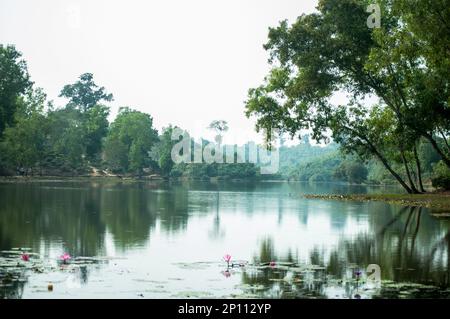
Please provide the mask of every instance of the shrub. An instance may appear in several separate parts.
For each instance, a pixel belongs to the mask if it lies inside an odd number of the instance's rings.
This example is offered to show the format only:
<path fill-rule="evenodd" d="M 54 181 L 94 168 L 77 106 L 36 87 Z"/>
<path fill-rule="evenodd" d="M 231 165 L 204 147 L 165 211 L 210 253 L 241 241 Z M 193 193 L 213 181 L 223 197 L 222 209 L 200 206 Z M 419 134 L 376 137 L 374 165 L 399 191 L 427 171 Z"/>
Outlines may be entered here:
<path fill-rule="evenodd" d="M 441 189 L 450 190 L 450 170 L 442 161 L 440 162 L 434 166 L 433 171 L 432 183 L 433 187 Z"/>

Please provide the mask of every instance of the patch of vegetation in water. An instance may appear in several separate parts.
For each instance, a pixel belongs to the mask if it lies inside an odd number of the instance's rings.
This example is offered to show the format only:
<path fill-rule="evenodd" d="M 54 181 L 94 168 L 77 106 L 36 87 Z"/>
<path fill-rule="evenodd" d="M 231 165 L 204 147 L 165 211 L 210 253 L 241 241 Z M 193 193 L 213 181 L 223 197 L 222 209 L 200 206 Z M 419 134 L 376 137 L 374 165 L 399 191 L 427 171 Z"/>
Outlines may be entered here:
<path fill-rule="evenodd" d="M 37 253 L 33 253 L 31 248 L 12 248 L 9 250 L 0 251 L 0 299 L 7 298 L 21 298 L 25 284 L 30 276 L 40 274 L 47 274 L 51 276 L 59 274 L 70 273 L 83 272 L 86 267 L 95 267 L 101 264 L 107 263 L 114 258 L 108 257 L 76 257 L 67 262 L 59 262 L 59 264 L 43 257 Z M 32 291 L 37 292 L 53 291 L 53 285 L 67 281 L 65 279 L 61 281 L 55 280 L 51 280 L 47 286 L 43 287 L 38 287 Z"/>
<path fill-rule="evenodd" d="M 428 193 L 424 194 L 390 194 L 350 195 L 337 195 L 333 194 L 323 195 L 304 195 L 305 198 L 310 199 L 330 200 L 351 201 L 360 201 L 364 202 L 371 201 L 378 201 L 405 206 L 420 207 L 431 208 L 435 209 L 435 214 L 450 214 L 450 195 L 446 194 L 432 193 Z"/>
<path fill-rule="evenodd" d="M 442 288 L 435 286 L 423 284 L 413 283 L 404 283 L 384 282 L 380 290 L 379 294 L 374 295 L 373 298 L 380 299 L 450 299 L 450 288 Z"/>

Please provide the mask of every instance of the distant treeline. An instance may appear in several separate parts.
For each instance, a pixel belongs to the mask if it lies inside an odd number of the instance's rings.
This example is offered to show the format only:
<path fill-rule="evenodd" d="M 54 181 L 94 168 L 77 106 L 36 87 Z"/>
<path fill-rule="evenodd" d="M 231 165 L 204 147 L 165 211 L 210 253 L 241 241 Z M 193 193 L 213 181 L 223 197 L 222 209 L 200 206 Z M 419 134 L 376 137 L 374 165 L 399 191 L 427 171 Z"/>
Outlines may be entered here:
<path fill-rule="evenodd" d="M 326 146 L 315 146 L 310 144 L 308 136 L 302 137 L 303 143 L 295 146 L 280 148 L 280 160 L 281 166 L 279 178 L 298 181 L 319 182 L 343 182 L 361 184 L 394 184 L 397 182 L 381 163 L 375 160 L 364 161 L 356 156 L 348 155 L 344 155 L 339 149 L 339 145 L 333 143 Z M 429 143 L 423 141 L 418 148 L 418 156 L 422 165 L 422 173 L 424 185 L 430 185 L 432 180 L 436 174 L 433 172 L 440 168 L 440 158 Z M 397 164 L 396 168 L 403 176 L 407 174 L 401 164 Z M 418 178 L 417 174 L 412 172 L 414 179 Z"/>
<path fill-rule="evenodd" d="M 160 135 L 153 125 L 153 119 L 150 115 L 135 110 L 129 107 L 121 107 L 114 121 L 109 123 L 110 108 L 104 104 L 113 101 L 113 95 L 95 83 L 91 73 L 82 74 L 75 83 L 66 85 L 61 89 L 60 96 L 68 100 L 67 104 L 61 107 L 55 107 L 52 102 L 47 102 L 46 94 L 39 88 L 35 88 L 30 79 L 26 63 L 14 46 L 0 46 L 0 175 L 22 175 L 75 176 L 95 174 L 108 175 L 142 176 L 156 174 L 168 177 L 203 178 L 213 177 L 234 178 L 255 178 L 259 172 L 254 164 L 184 164 L 174 165 L 171 159 L 171 150 L 175 142 L 171 139 L 172 126 L 164 129 Z"/>

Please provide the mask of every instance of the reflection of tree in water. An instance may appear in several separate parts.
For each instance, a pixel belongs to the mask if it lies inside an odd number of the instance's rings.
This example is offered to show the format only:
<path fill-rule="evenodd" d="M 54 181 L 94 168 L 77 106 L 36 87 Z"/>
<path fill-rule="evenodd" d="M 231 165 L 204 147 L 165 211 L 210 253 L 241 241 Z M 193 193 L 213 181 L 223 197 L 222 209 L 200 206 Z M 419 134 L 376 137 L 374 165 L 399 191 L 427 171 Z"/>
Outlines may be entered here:
<path fill-rule="evenodd" d="M 212 226 L 208 236 L 213 240 L 221 238 L 225 235 L 224 231 L 221 226 L 221 202 L 223 194 L 221 196 L 220 191 L 224 191 L 223 187 L 227 188 L 226 184 L 209 182 L 201 182 L 189 181 L 181 184 L 173 185 L 170 190 L 171 197 L 166 199 L 167 205 L 164 210 L 167 215 L 160 217 L 166 221 L 162 225 L 166 224 L 170 226 L 170 220 L 176 226 L 170 228 L 165 226 L 167 232 L 182 230 L 186 229 L 188 218 L 190 214 L 197 215 L 205 215 L 214 211 L 214 216 Z M 195 192 L 188 192 L 191 190 L 195 190 Z M 204 192 L 208 193 L 206 197 Z M 231 202 L 227 201 L 228 205 Z M 213 193 L 214 191 L 214 195 L 209 195 Z"/>
<path fill-rule="evenodd" d="M 188 190 L 184 187 L 171 185 L 171 187 L 166 189 L 166 191 L 157 193 L 157 199 L 154 204 L 159 212 L 159 217 L 161 220 L 161 228 L 167 233 L 175 233 L 186 230 L 189 216 L 188 208 L 189 196 Z"/>
<path fill-rule="evenodd" d="M 124 184 L 118 183 L 112 187 L 102 189 L 101 206 L 102 221 L 107 225 L 114 238 L 116 246 L 125 249 L 128 247 L 132 247 L 145 245 L 148 240 L 150 233 L 155 226 L 158 219 L 161 221 L 161 229 L 166 232 L 172 233 L 180 231 L 185 229 L 187 225 L 188 213 L 188 193 L 179 187 L 155 188 L 154 184 L 150 183 L 140 183 Z"/>
<path fill-rule="evenodd" d="M 376 224 L 381 225 L 374 235 L 364 233 L 351 240 L 341 240 L 336 249 L 331 252 L 328 263 L 328 269 L 333 275 L 340 276 L 345 272 L 345 265 L 354 264 L 360 265 L 365 267 L 370 264 L 378 264 L 381 268 L 382 279 L 398 282 L 410 282 L 448 286 L 449 261 L 446 257 L 450 254 L 449 243 L 449 232 L 442 233 L 435 220 L 423 211 L 424 209 L 416 207 L 404 207 L 391 217 L 383 220 L 378 220 Z"/>
<path fill-rule="evenodd" d="M 281 280 L 283 277 L 281 272 L 279 273 L 272 274 L 269 269 L 265 269 L 255 272 L 242 272 L 242 283 L 253 286 L 264 285 L 264 290 L 257 293 L 271 294 L 275 296 L 273 297 L 278 297 L 280 290 L 279 285 L 275 284 L 274 279 Z M 261 243 L 260 249 L 258 254 L 253 257 L 254 264 L 266 264 L 274 260 L 278 257 L 275 254 L 273 240 L 270 238 L 265 238 Z"/>
<path fill-rule="evenodd" d="M 215 216 L 214 214 L 213 225 L 212 229 L 209 233 L 209 237 L 212 239 L 217 239 L 222 238 L 225 236 L 225 232 L 221 227 L 220 205 L 220 193 L 217 189 L 216 193 Z"/>
<path fill-rule="evenodd" d="M 24 287 L 26 280 L 21 273 L 15 274 L 21 278 L 21 280 L 12 280 L 6 272 L 0 268 L 0 299 L 18 299 L 22 298 Z"/>
<path fill-rule="evenodd" d="M 7 184 L 0 192 L 0 248 L 5 249 L 27 246 L 33 248 L 34 251 L 40 251 L 42 241 L 46 243 L 61 239 L 72 253 L 78 255 L 96 255 L 103 245 L 104 225 L 100 222 L 99 207 L 99 191 L 95 188 L 86 188 L 82 183 L 65 183 L 63 188 L 50 183 L 34 183 L 20 184 Z"/>
<path fill-rule="evenodd" d="M 262 297 L 271 298 L 299 298 L 324 297 L 323 290 L 324 281 L 318 279 L 323 277 L 323 271 L 318 271 L 304 272 L 303 274 L 291 272 L 288 267 L 284 267 L 281 265 L 290 265 L 294 266 L 297 261 L 297 257 L 293 255 L 291 251 L 282 256 L 275 253 L 273 241 L 270 237 L 261 241 L 260 251 L 253 259 L 253 264 L 260 265 L 257 271 L 246 271 L 242 273 L 242 283 L 246 285 L 247 289 L 247 293 L 252 293 Z M 272 261 L 276 261 L 276 266 L 271 266 Z"/>
<path fill-rule="evenodd" d="M 148 183 L 139 183 L 125 184 L 118 182 L 102 183 L 80 182 L 65 182 L 60 184 L 53 182 L 35 182 L 27 184 L 23 183 L 1 185 L 0 198 L 0 249 L 8 249 L 15 247 L 30 247 L 42 254 L 41 249 L 48 247 L 48 243 L 56 242 L 62 240 L 65 249 L 75 256 L 96 256 L 105 254 L 104 238 L 107 225 L 113 235 L 116 242 L 119 246 L 125 247 L 143 244 L 147 241 L 150 231 L 155 225 L 157 218 L 161 218 L 162 229 L 169 232 L 175 232 L 186 228 L 188 216 L 188 192 L 178 188 L 162 191 L 155 191 Z"/>
<path fill-rule="evenodd" d="M 61 249 L 60 255 L 66 250 L 75 258 L 81 256 L 106 256 L 105 234 L 107 229 L 114 239 L 114 246 L 122 249 L 145 245 L 158 218 L 161 222 L 161 231 L 173 233 L 185 230 L 188 222 L 190 205 L 188 188 L 171 184 L 167 187 L 150 183 L 94 182 L 48 182 L 14 183 L 0 184 L 0 250 L 8 250 L 14 247 L 27 247 L 47 258 L 50 252 L 55 253 L 55 249 Z M 86 283 L 93 268 L 100 265 L 81 266 L 73 274 L 81 284 Z M 8 289 L 2 286 L 2 296 L 20 296 L 24 283 L 17 282 L 11 284 Z M 209 199 L 207 205 L 195 209 L 197 213 L 203 211 L 208 212 L 210 206 Z"/>
<path fill-rule="evenodd" d="M 287 257 L 278 255 L 270 238 L 261 242 L 259 253 L 254 258 L 255 264 L 268 266 L 258 271 L 247 271 L 242 274 L 242 282 L 253 287 L 259 286 L 265 287 L 251 292 L 267 297 L 299 298 L 306 297 L 322 297 L 327 296 L 337 288 L 345 298 L 354 298 L 361 292 L 362 282 L 354 280 L 356 271 L 361 271 L 365 274 L 366 267 L 371 264 L 378 264 L 381 268 L 382 279 L 392 281 L 395 293 L 392 297 L 398 297 L 399 290 L 394 283 L 408 283 L 417 290 L 415 297 L 429 297 L 440 296 L 441 292 L 439 287 L 448 289 L 450 274 L 449 270 L 450 260 L 450 232 L 447 224 L 439 222 L 428 214 L 424 208 L 406 207 L 399 210 L 394 207 L 383 206 L 390 211 L 385 214 L 374 214 L 368 217 L 373 219 L 374 230 L 360 232 L 354 236 L 341 239 L 335 248 L 330 251 L 325 248 L 316 247 L 309 252 L 309 263 L 313 265 L 322 265 L 326 267 L 326 272 L 294 275 L 294 281 L 289 282 L 285 280 L 289 271 L 289 266 L 285 271 L 279 267 L 272 268 L 267 264 L 273 260 L 278 261 L 282 260 L 297 263 L 298 259 L 294 256 Z M 385 288 L 384 283 L 379 293 L 383 296 L 390 288 Z M 437 288 L 434 290 L 422 285 L 431 285 Z M 299 278 L 302 282 L 295 282 L 295 278 Z M 419 284 L 414 287 L 412 283 Z"/>
<path fill-rule="evenodd" d="M 157 211 L 152 204 L 155 200 L 155 194 L 144 189 L 142 184 L 124 185 L 120 185 L 107 189 L 102 189 L 101 206 L 101 212 L 102 220 L 107 227 L 109 232 L 113 235 L 116 247 L 124 249 L 131 247 L 143 245 L 148 239 L 150 228 L 154 227 L 157 216 Z"/>

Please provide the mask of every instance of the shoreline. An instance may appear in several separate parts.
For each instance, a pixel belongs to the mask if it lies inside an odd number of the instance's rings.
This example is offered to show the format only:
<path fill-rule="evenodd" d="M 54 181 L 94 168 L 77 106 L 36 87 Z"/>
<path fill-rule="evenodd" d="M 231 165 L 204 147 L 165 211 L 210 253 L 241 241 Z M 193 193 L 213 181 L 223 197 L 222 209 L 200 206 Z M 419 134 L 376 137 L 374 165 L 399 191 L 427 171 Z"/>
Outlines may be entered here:
<path fill-rule="evenodd" d="M 262 182 L 285 183 L 294 183 L 331 184 L 335 184 L 349 186 L 376 187 L 384 188 L 397 187 L 398 185 L 394 183 L 390 184 L 363 183 L 361 184 L 351 183 L 340 181 L 323 181 L 311 182 L 307 181 L 278 178 L 263 178 L 259 177 L 247 178 L 228 178 L 220 176 L 221 177 L 211 177 L 203 179 L 176 177 L 178 178 L 166 177 L 159 175 L 145 175 L 141 177 L 122 175 L 96 175 L 91 175 L 32 175 L 28 176 L 12 175 L 10 176 L 0 175 L 0 181 L 36 181 L 43 180 L 47 181 L 52 180 L 110 180 L 137 181 L 135 182 L 144 181 L 194 181 L 215 182 L 220 181 L 243 182 Z"/>
<path fill-rule="evenodd" d="M 435 209 L 443 212 L 443 214 L 447 214 L 450 218 L 450 192 L 434 192 L 436 193 L 416 194 L 364 194 L 358 195 L 354 194 L 346 195 L 304 195 L 303 197 L 307 199 L 318 200 L 352 201 L 359 202 L 382 202 L 404 206 L 419 207 Z"/>
<path fill-rule="evenodd" d="M 304 199 L 315 200 L 350 201 L 359 202 L 383 202 L 397 205 L 435 209 L 450 217 L 450 191 L 445 192 L 433 192 L 422 194 L 393 194 L 391 193 L 383 194 L 311 194 L 301 195 Z M 141 182 L 157 182 L 161 183 L 172 182 L 210 182 L 214 183 L 221 182 L 245 182 L 278 183 L 308 183 L 300 181 L 291 181 L 276 179 L 262 179 L 258 178 L 246 179 L 231 179 L 214 177 L 207 179 L 168 178 L 157 175 L 145 176 L 141 177 L 108 175 L 80 175 L 78 176 L 0 176 L 0 182 L 7 183 L 46 182 L 63 182 L 72 181 L 76 182 L 89 181 L 105 181 L 130 183 Z M 372 185 L 360 184 L 357 186 L 376 187 L 390 187 L 394 185 Z M 354 185 L 340 182 L 334 182 L 333 184 L 339 184 L 351 186 Z M 326 182 L 319 182 L 320 185 Z"/>

